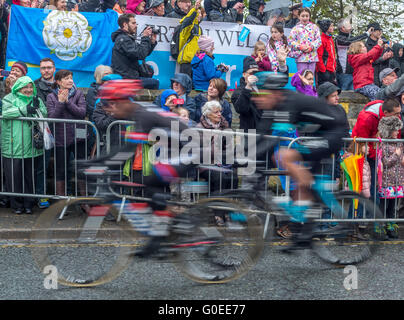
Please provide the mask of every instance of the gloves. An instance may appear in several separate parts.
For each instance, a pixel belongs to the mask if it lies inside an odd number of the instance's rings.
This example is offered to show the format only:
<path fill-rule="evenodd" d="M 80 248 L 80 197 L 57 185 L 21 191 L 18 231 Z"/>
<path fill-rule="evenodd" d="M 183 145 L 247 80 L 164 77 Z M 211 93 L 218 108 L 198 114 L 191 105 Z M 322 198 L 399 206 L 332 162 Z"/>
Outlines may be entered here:
<path fill-rule="evenodd" d="M 36 111 L 39 107 L 39 99 L 35 96 L 33 99 L 32 103 L 31 103 L 26 107 L 27 109 L 27 114 L 28 116 L 32 116 L 36 114 Z"/>

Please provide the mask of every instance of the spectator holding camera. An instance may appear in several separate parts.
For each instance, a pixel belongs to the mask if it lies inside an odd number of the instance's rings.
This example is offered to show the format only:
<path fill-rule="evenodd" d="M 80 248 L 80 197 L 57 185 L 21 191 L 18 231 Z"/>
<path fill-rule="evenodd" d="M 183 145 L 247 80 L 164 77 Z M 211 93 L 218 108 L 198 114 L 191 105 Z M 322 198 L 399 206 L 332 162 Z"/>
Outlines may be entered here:
<path fill-rule="evenodd" d="M 214 78 L 219 78 L 228 71 L 228 66 L 221 64 L 216 67 L 213 60 L 214 43 L 213 39 L 205 35 L 199 36 L 198 43 L 199 49 L 197 53 L 194 57 L 191 62 L 193 73 L 193 81 L 195 90 L 201 90 L 206 91 L 209 86 L 209 81 Z"/>
<path fill-rule="evenodd" d="M 142 33 L 140 43 L 136 41 L 137 26 L 136 19 L 134 14 L 123 14 L 118 19 L 118 24 L 120 28 L 116 31 L 112 33 L 111 37 L 114 45 L 112 52 L 111 66 L 115 73 L 120 75 L 125 79 L 138 79 L 142 80 L 144 89 L 158 89 L 159 85 L 159 81 L 157 79 L 141 77 L 139 60 L 141 61 L 151 54 L 157 43 L 156 39 L 157 35 L 150 26 L 145 28 Z"/>
<path fill-rule="evenodd" d="M 243 2 L 236 2 L 232 8 L 228 8 L 228 0 L 211 0 L 211 11 L 207 12 L 209 21 L 220 22 L 231 22 L 236 23 L 238 22 L 243 23 L 243 12 L 245 7 Z"/>

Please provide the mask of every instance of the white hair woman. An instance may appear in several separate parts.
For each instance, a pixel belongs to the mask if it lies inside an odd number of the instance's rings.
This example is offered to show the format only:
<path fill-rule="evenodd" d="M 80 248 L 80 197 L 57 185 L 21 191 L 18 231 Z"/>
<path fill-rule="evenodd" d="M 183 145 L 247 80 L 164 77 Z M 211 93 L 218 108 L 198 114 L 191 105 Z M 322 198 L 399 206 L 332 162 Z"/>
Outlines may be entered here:
<path fill-rule="evenodd" d="M 216 129 L 223 130 L 229 128 L 229 125 L 222 115 L 222 107 L 219 101 L 215 100 L 212 100 L 205 103 L 202 108 L 202 115 L 200 124 L 197 126 L 207 129 Z"/>

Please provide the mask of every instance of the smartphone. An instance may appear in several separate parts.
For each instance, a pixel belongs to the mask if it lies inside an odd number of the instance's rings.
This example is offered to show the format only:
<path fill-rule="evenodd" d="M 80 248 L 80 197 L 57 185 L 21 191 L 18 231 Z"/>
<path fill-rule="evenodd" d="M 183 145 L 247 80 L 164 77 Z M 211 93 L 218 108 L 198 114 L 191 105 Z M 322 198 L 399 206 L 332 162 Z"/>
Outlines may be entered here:
<path fill-rule="evenodd" d="M 184 99 L 174 99 L 172 100 L 173 104 L 179 105 L 183 105 L 184 103 Z"/>
<path fill-rule="evenodd" d="M 5 70 L 1 70 L 0 75 L 4 77 L 8 77 L 10 75 L 10 71 Z"/>

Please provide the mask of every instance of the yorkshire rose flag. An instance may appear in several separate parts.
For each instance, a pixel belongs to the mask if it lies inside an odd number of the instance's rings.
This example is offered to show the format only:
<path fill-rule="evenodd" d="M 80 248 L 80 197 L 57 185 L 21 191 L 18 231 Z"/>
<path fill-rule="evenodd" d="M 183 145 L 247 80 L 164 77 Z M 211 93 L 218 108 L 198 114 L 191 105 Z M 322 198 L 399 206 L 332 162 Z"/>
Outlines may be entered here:
<path fill-rule="evenodd" d="M 11 11 L 10 26 L 7 47 L 7 68 L 11 67 L 12 63 L 19 60 L 29 64 L 29 75 L 33 70 L 30 65 L 37 66 L 42 58 L 47 57 L 52 58 L 55 62 L 57 69 L 67 69 L 74 72 L 74 78 L 82 73 L 93 73 L 97 65 L 110 65 L 113 43 L 111 39 L 111 33 L 119 28 L 117 23 L 118 15 L 113 11 L 103 13 L 64 11 L 29 8 L 13 5 Z"/>

